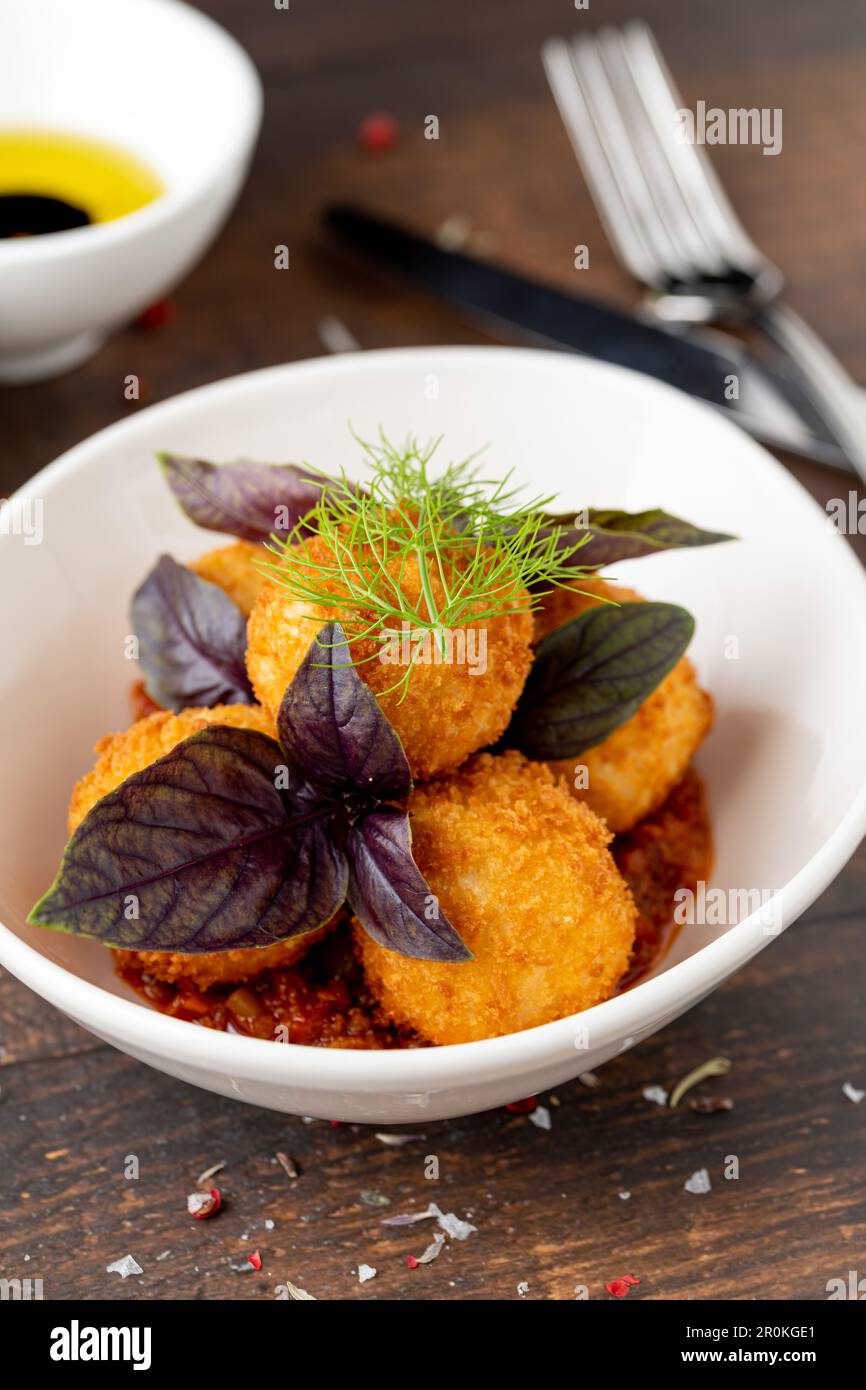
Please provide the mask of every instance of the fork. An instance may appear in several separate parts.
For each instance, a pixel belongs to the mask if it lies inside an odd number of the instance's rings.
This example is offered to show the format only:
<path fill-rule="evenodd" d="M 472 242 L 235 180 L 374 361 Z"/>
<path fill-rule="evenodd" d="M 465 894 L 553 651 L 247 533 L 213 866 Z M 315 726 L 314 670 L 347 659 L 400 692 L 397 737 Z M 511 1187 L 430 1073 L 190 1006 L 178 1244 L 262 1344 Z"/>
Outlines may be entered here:
<path fill-rule="evenodd" d="M 656 317 L 670 324 L 748 322 L 762 331 L 784 354 L 813 405 L 833 433 L 860 477 L 866 482 L 866 416 L 857 397 L 858 388 L 831 351 L 798 314 L 777 302 L 785 283 L 782 273 L 754 244 L 733 209 L 703 148 L 677 137 L 678 114 L 686 109 L 647 24 L 634 20 L 618 29 L 611 26 L 568 41 L 554 37 L 543 43 L 542 60 L 553 95 L 611 243 L 628 271 L 649 289 L 646 305 Z"/>

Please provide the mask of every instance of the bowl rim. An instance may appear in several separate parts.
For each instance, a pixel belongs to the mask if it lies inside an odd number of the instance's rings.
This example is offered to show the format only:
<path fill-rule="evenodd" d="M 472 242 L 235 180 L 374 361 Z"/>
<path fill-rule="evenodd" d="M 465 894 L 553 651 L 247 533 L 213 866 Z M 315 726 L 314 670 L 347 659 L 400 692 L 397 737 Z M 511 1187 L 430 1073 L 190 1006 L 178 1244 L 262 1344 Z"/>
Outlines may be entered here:
<path fill-rule="evenodd" d="M 470 1080 L 479 1084 L 508 1072 L 518 1074 L 575 1051 L 574 1034 L 577 1023 L 591 1031 L 593 1054 L 619 1041 L 619 1052 L 640 1040 L 641 1027 L 668 1013 L 674 1018 L 784 931 L 837 876 L 866 833 L 866 783 L 827 840 L 774 895 L 781 927 L 769 933 L 759 910 L 669 969 L 590 1009 L 521 1032 L 465 1043 L 390 1050 L 324 1048 L 290 1042 L 285 1044 L 196 1027 L 93 984 L 44 956 L 0 921 L 0 963 L 41 996 L 88 1027 L 164 1059 L 180 1058 L 187 1064 L 243 1078 L 288 1083 L 294 1079 L 304 1087 L 349 1087 L 361 1093 L 427 1090 Z M 681 411 L 695 413 L 743 445 L 743 431 L 708 405 L 628 368 L 540 349 L 482 346 L 438 346 L 376 350 L 337 359 L 330 357 L 280 364 L 218 380 L 158 402 L 93 434 L 50 463 L 12 495 L 23 501 L 43 494 L 45 487 L 87 468 L 89 451 L 136 433 L 141 421 L 183 415 L 190 402 L 201 403 L 216 395 L 243 394 L 253 382 L 330 375 L 337 369 L 376 371 L 381 366 L 413 359 L 452 368 L 469 367 L 506 356 L 515 365 L 537 366 L 546 359 L 621 381 L 630 390 L 675 398 Z M 752 440 L 745 440 L 782 487 L 800 495 L 821 512 L 811 494 L 774 458 Z M 852 548 L 839 537 L 851 583 L 860 586 L 866 601 L 866 575 Z"/>
<path fill-rule="evenodd" d="M 264 98 L 262 82 L 250 56 L 234 36 L 208 15 L 182 0 L 146 0 L 148 8 L 160 8 L 172 24 L 180 11 L 186 21 L 199 26 L 235 66 L 244 96 L 244 104 L 231 137 L 221 145 L 218 163 L 200 174 L 194 174 L 181 185 L 168 189 L 140 208 L 113 220 L 31 237 L 0 239 L 0 272 L 32 264 L 40 265 L 124 245 L 169 223 L 214 190 L 232 167 L 246 159 L 257 137 L 263 116 Z M 56 127 L 27 123 L 27 131 L 56 131 Z M 133 5 L 140 6 L 143 0 L 132 0 Z M 130 0 L 113 0 L 116 5 Z M 69 133 L 77 133 L 70 124 Z"/>

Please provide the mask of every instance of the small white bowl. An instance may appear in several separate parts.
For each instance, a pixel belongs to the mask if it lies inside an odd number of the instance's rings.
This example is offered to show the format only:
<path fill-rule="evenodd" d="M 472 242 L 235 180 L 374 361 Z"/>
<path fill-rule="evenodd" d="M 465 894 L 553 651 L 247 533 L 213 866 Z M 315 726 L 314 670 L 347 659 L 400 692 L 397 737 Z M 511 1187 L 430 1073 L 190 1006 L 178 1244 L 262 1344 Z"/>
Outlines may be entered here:
<path fill-rule="evenodd" d="M 562 1083 L 644 1039 L 711 991 L 798 916 L 836 875 L 866 831 L 866 579 L 852 553 L 805 491 L 759 446 L 704 406 L 641 375 L 560 354 L 502 349 L 453 348 L 359 354 L 255 372 L 186 394 L 103 431 L 50 466 L 16 495 L 0 545 L 0 768 L 0 963 L 96 1035 L 162 1070 L 223 1094 L 278 1110 L 351 1121 L 416 1123 L 497 1106 Z M 712 885 L 725 891 L 732 921 L 684 928 L 649 980 L 585 1013 L 517 1034 L 464 1045 L 379 1053 L 285 1045 L 206 1030 L 152 1011 L 118 982 L 104 946 L 26 926 L 25 915 L 53 878 L 65 839 L 65 803 L 74 780 L 92 764 L 92 746 L 103 733 L 129 724 L 128 691 L 136 673 L 123 655 L 130 594 L 163 549 L 187 560 L 216 542 L 184 519 L 169 494 L 152 454 L 162 447 L 221 460 L 237 457 L 306 460 L 331 470 L 358 465 L 346 421 L 368 437 L 382 423 L 393 436 L 445 434 L 446 454 L 457 458 L 488 441 L 490 471 L 513 468 L 534 492 L 559 492 L 564 506 L 664 507 L 706 527 L 739 534 L 739 542 L 650 557 L 614 569 L 651 597 L 684 603 L 698 618 L 692 656 L 717 705 L 717 723 L 698 764 L 709 788 L 716 848 Z M 775 892 L 771 914 L 752 913 L 736 890 Z"/>
<path fill-rule="evenodd" d="M 0 129 L 38 129 L 102 139 L 143 160 L 160 177 L 166 191 L 152 203 L 116 221 L 41 236 L 0 240 L 0 382 L 34 381 L 68 370 L 95 352 L 109 333 L 168 292 L 195 263 L 221 227 L 243 182 L 261 121 L 261 85 L 251 61 L 234 40 L 201 13 L 175 0 L 5 0 L 0 7 Z"/>

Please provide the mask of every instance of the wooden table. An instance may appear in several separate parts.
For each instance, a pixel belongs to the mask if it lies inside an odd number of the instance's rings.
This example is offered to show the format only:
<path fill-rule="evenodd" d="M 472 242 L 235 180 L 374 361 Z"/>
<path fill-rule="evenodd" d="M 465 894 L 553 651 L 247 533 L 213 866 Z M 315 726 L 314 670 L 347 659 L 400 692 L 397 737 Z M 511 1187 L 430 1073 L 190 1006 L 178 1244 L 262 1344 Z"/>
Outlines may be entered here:
<path fill-rule="evenodd" d="M 268 1298 L 287 1278 L 320 1298 L 460 1299 L 574 1298 L 577 1285 L 604 1299 L 604 1283 L 629 1271 L 641 1279 L 631 1298 L 824 1299 L 828 1279 L 866 1271 L 866 1109 L 845 1099 L 843 1082 L 866 1087 L 863 1017 L 866 854 L 862 849 L 829 891 L 786 938 L 678 1023 L 605 1068 L 596 1089 L 570 1083 L 549 1099 L 551 1132 L 505 1111 L 424 1127 L 425 1138 L 395 1149 L 362 1128 L 305 1122 L 238 1105 L 172 1081 L 100 1044 L 7 977 L 1 981 L 0 1189 L 8 1216 L 0 1234 L 0 1274 L 43 1278 L 46 1298 Z M 267 86 L 267 118 L 251 178 L 228 229 L 175 297 L 176 316 L 161 329 L 128 328 L 82 369 L 60 380 L 0 393 L 0 485 L 8 490 L 75 442 L 134 409 L 228 374 L 320 353 L 319 322 L 337 314 L 365 347 L 486 341 L 450 311 L 349 267 L 319 236 L 319 209 L 332 198 L 360 200 L 431 231 L 455 213 L 469 218 L 501 257 L 530 273 L 627 304 L 635 293 L 612 258 L 547 92 L 536 54 L 544 34 L 629 17 L 634 0 L 593 0 L 588 14 L 557 0 L 464 0 L 293 1 L 288 11 L 231 0 L 207 0 L 203 7 L 243 39 Z M 793 303 L 821 330 L 858 379 L 866 381 L 866 290 L 863 273 L 866 11 L 858 0 L 726 0 L 644 4 L 691 104 L 782 107 L 785 148 L 775 160 L 750 147 L 719 148 L 716 165 L 758 243 L 786 269 Z M 643 1087 L 671 1084 L 697 1064 L 721 1053 L 735 1065 L 712 1091 L 733 1098 L 734 1110 L 710 1115 L 662 1109 L 642 1098 Z M 472 1219 L 479 1232 L 419 1270 L 406 1267 L 432 1237 L 429 1224 L 389 1230 L 380 1219 L 430 1202 Z M 382 107 L 400 118 L 403 138 L 387 155 L 363 154 L 354 136 L 361 117 Z M 192 1221 L 184 1208 L 200 1172 L 219 1161 L 226 1208 L 211 1221 Z M 798 464 L 795 471 L 821 499 L 847 494 L 850 480 Z M 130 1252 L 145 1271 L 124 1281 L 104 1267 Z M 684 1192 L 685 1179 L 705 1166 L 713 1184 L 707 1196 Z M 591 266 L 575 284 L 573 246 L 588 244 Z M 130 372 L 143 381 L 141 405 L 124 401 L 123 384 Z M 290 247 L 291 270 L 273 269 L 277 244 Z M 235 1272 L 255 1248 L 261 1251 L 262 1271 Z M 376 1278 L 361 1287 L 355 1272 L 360 1261 L 377 1267 Z M 428 114 L 440 117 L 440 141 L 423 139 Z M 425 1181 L 424 1160 L 439 1156 L 440 1181 Z M 301 1175 L 292 1181 L 274 1157 L 290 1154 Z M 740 1162 L 736 1181 L 723 1176 L 730 1155 Z M 131 1155 L 138 1159 L 138 1179 L 123 1176 Z"/>

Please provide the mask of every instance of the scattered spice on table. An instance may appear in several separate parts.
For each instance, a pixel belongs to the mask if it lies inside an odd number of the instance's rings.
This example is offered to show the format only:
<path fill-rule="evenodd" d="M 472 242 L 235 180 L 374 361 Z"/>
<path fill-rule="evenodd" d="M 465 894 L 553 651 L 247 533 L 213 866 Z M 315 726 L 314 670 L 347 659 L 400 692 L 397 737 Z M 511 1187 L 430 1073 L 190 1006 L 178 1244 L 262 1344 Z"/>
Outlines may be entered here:
<path fill-rule="evenodd" d="M 286 1173 L 289 1178 L 294 1180 L 300 1178 L 300 1172 L 295 1162 L 291 1156 L 282 1151 L 278 1151 L 275 1156 L 277 1161 Z"/>
<path fill-rule="evenodd" d="M 135 322 L 136 327 L 147 330 L 160 329 L 176 317 L 176 306 L 172 300 L 168 299 L 158 301 L 141 312 Z"/>
<path fill-rule="evenodd" d="M 323 347 L 329 352 L 336 355 L 359 350 L 360 344 L 345 323 L 335 315 L 327 315 L 318 322 L 317 329 L 318 337 Z"/>
<path fill-rule="evenodd" d="M 206 1219 L 216 1214 L 220 1210 L 222 1203 L 220 1189 L 214 1188 L 206 1192 L 199 1191 L 189 1194 L 187 1198 L 187 1207 L 188 1213 L 197 1219 Z"/>
<path fill-rule="evenodd" d="M 705 1096 L 691 1097 L 688 1101 L 688 1108 L 699 1114 L 711 1114 L 730 1111 L 734 1108 L 734 1101 L 729 1097 Z"/>
<path fill-rule="evenodd" d="M 627 1274 L 619 1278 L 614 1279 L 604 1285 L 606 1291 L 614 1297 L 621 1298 L 627 1296 L 631 1287 L 635 1286 L 640 1284 L 640 1279 L 631 1274 Z"/>
<path fill-rule="evenodd" d="M 435 1218 L 441 1229 L 450 1237 L 459 1240 L 465 1240 L 478 1229 L 470 1222 L 457 1217 L 453 1212 L 443 1213 L 436 1203 L 430 1203 L 426 1209 L 415 1213 L 402 1214 L 384 1218 L 381 1224 L 387 1226 L 400 1227 Z"/>
<path fill-rule="evenodd" d="M 364 117 L 357 130 L 357 142 L 366 153 L 380 154 L 394 147 L 399 139 L 399 125 L 394 116 L 386 112 L 376 112 Z"/>
<path fill-rule="evenodd" d="M 409 1269 L 414 1269 L 421 1265 L 429 1264 L 438 1257 L 445 1243 L 445 1235 L 440 1233 L 435 1233 L 432 1242 L 426 1247 L 421 1256 L 417 1257 L 411 1255 L 407 1255 L 407 1264 Z"/>
<path fill-rule="evenodd" d="M 529 1114 L 537 1108 L 538 1100 L 536 1096 L 532 1096 L 527 1098 L 507 1104 L 505 1108 L 509 1112 L 517 1114 Z"/>
<path fill-rule="evenodd" d="M 731 1060 L 725 1057 L 715 1057 L 695 1068 L 682 1078 L 672 1091 L 668 1102 L 671 1109 L 675 1109 L 685 1094 L 696 1085 L 708 1078 L 725 1075 L 731 1070 L 732 1064 Z"/>
<path fill-rule="evenodd" d="M 360 1194 L 361 1201 L 366 1205 L 373 1207 L 385 1207 L 390 1205 L 390 1199 L 386 1195 L 371 1189 L 363 1189 Z"/>
<path fill-rule="evenodd" d="M 317 1301 L 314 1295 L 312 1295 L 305 1290 L 295 1285 L 291 1281 L 286 1281 L 286 1288 L 292 1300 L 299 1301 Z"/>
<path fill-rule="evenodd" d="M 200 1174 L 196 1181 L 197 1188 L 204 1189 L 209 1180 L 226 1167 L 226 1161 L 221 1161 L 208 1168 Z"/>

